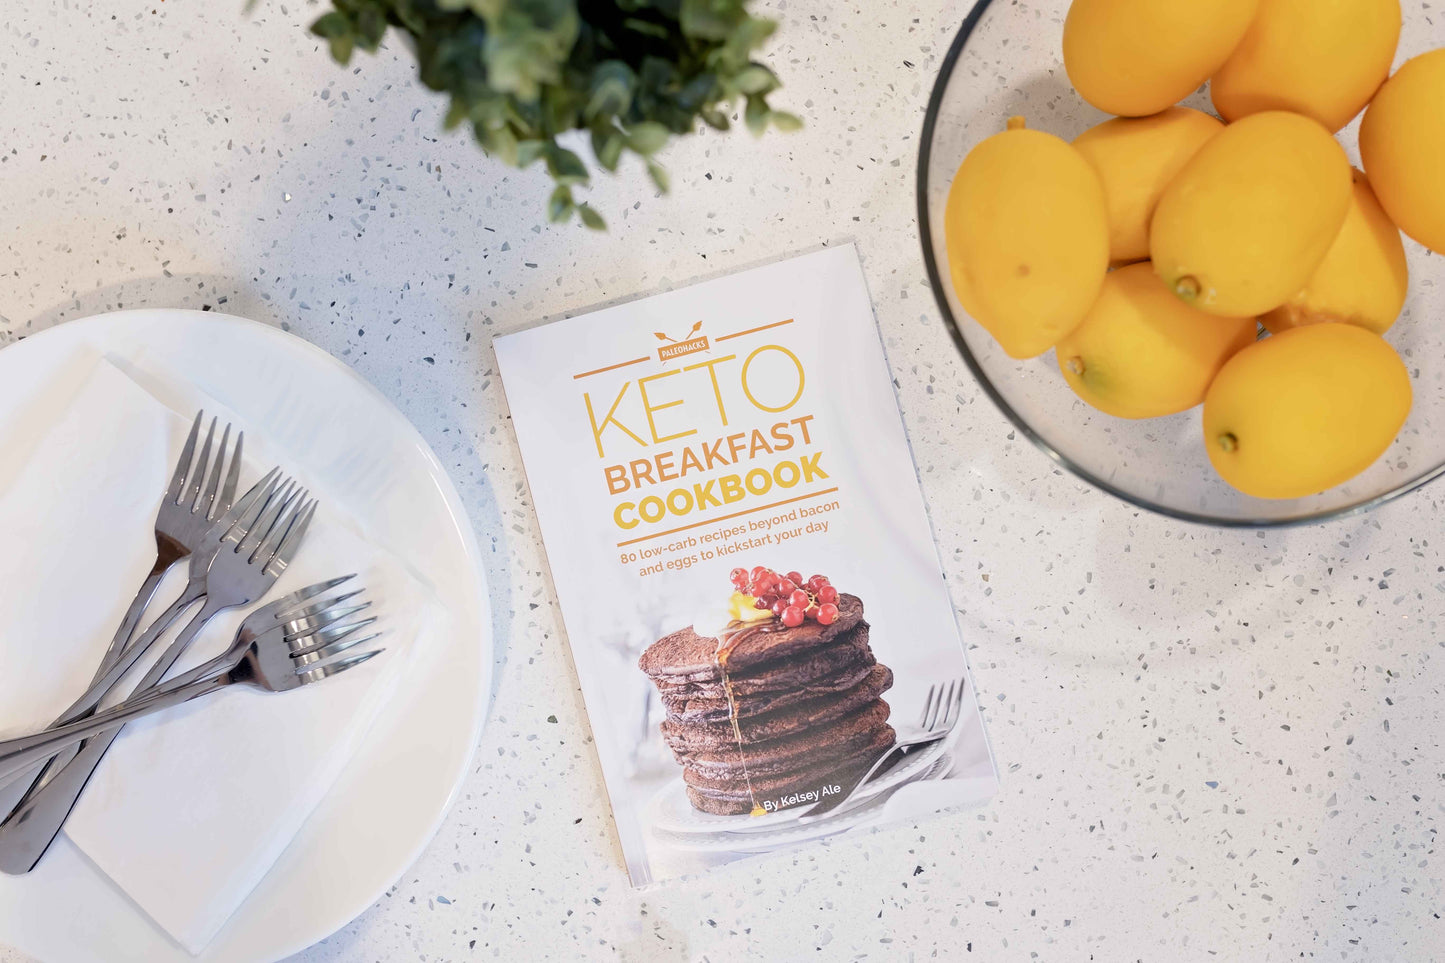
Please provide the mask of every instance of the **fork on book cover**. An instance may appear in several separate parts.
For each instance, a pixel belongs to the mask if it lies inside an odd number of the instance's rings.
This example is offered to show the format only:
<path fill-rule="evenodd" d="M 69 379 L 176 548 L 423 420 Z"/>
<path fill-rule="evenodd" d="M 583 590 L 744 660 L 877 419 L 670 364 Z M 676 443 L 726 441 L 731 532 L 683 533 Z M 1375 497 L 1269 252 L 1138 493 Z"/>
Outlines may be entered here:
<path fill-rule="evenodd" d="M 841 791 L 814 805 L 799 818 L 799 822 L 805 822 L 829 813 L 849 801 L 876 774 L 895 764 L 911 752 L 949 736 L 960 717 L 965 689 L 965 679 L 959 678 L 948 683 L 946 687 L 941 683 L 929 687 L 918 726 L 913 729 L 900 729 L 897 740 L 872 765 L 853 780 L 844 784 Z"/>

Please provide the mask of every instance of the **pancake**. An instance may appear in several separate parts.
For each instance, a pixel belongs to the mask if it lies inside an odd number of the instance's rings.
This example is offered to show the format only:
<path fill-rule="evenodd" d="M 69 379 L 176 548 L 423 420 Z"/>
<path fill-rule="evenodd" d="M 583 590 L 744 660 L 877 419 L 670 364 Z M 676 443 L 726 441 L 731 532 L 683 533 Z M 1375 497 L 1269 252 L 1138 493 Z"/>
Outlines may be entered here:
<path fill-rule="evenodd" d="M 756 694 L 790 691 L 827 677 L 844 669 L 873 661 L 866 626 L 861 626 L 831 645 L 802 653 L 791 660 L 755 667 L 747 671 L 728 671 L 734 699 Z M 726 701 L 724 683 L 720 680 L 683 683 L 655 683 L 660 695 L 674 699 L 689 698 L 707 698 Z"/>
<path fill-rule="evenodd" d="M 823 764 L 810 766 L 782 776 L 753 779 L 751 795 L 745 781 L 740 778 L 729 784 L 703 780 L 684 769 L 685 789 L 691 803 L 699 811 L 721 815 L 744 815 L 752 812 L 754 796 L 760 805 L 769 802 L 775 803 L 774 811 L 798 805 L 812 805 L 821 800 L 821 796 L 788 803 L 784 798 L 794 794 L 818 793 L 824 785 L 843 783 L 858 776 L 876 761 L 895 742 L 895 732 L 890 726 L 884 725 L 876 731 L 867 746 Z"/>
<path fill-rule="evenodd" d="M 790 660 L 799 655 L 835 643 L 863 623 L 863 605 L 856 596 L 841 594 L 838 603 L 839 615 L 833 623 L 825 626 L 810 619 L 791 629 L 772 619 L 749 624 L 731 641 L 727 662 L 730 675 L 744 674 L 752 667 L 771 662 Z M 665 636 L 649 646 L 639 658 L 639 666 L 656 684 L 721 683 L 722 676 L 716 661 L 718 638 L 700 634 L 690 626 Z"/>
<path fill-rule="evenodd" d="M 709 782 L 726 781 L 742 777 L 745 769 L 752 778 L 798 772 L 806 767 L 834 759 L 866 746 L 879 728 L 885 725 L 889 716 L 889 706 L 880 699 L 874 699 L 862 708 L 825 726 L 769 742 L 744 744 L 740 750 L 736 743 L 685 753 L 681 761 L 692 776 Z"/>
<path fill-rule="evenodd" d="M 774 693 L 756 694 L 737 703 L 737 714 L 740 721 L 753 717 L 779 712 L 819 698 L 838 695 L 851 689 L 867 678 L 877 663 L 870 653 L 857 664 L 846 667 L 794 689 Z M 731 717 L 729 705 L 725 697 L 672 697 L 662 694 L 661 699 L 669 720 L 689 725 L 699 723 L 713 724 L 728 723 Z"/>
<path fill-rule="evenodd" d="M 894 674 L 884 665 L 874 665 L 859 683 L 839 693 L 830 693 L 761 715 L 740 715 L 738 723 L 745 746 L 783 738 L 801 732 L 819 729 L 864 707 L 890 688 Z M 724 702 L 721 720 L 716 722 L 698 721 L 689 722 L 667 719 L 661 725 L 663 736 L 675 753 L 681 754 L 736 745 L 737 737 L 727 715 L 727 708 Z"/>
<path fill-rule="evenodd" d="M 721 642 L 690 627 L 666 635 L 644 650 L 637 664 L 654 684 L 666 713 L 660 731 L 681 767 L 685 790 L 695 809 L 714 814 L 748 814 L 764 803 L 771 811 L 820 801 L 824 788 L 858 776 L 896 742 L 889 720 L 890 707 L 880 696 L 893 684 L 893 673 L 873 657 L 861 600 L 852 595 L 840 595 L 838 617 L 827 626 L 810 619 L 790 628 L 775 618 L 734 624 Z"/>

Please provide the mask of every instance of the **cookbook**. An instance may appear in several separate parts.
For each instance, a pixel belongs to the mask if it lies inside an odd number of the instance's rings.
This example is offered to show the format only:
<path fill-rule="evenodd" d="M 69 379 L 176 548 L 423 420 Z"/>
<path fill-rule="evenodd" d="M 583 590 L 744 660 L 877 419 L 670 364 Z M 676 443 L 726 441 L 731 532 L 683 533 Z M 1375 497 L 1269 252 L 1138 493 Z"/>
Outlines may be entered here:
<path fill-rule="evenodd" d="M 494 347 L 631 879 L 638 886 L 748 856 L 982 802 L 997 790 L 997 776 L 858 256 L 852 245 L 835 247 L 501 337 Z"/>

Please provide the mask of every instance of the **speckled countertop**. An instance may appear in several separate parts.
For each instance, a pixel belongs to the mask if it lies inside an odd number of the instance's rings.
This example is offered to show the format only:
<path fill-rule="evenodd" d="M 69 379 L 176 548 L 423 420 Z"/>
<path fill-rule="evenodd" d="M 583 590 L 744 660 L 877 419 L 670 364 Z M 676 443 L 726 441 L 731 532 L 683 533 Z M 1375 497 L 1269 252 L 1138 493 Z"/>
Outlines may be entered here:
<path fill-rule="evenodd" d="M 1059 472 L 992 407 L 953 352 L 925 283 L 913 222 L 913 166 L 927 90 L 967 3 L 778 1 L 785 24 L 772 55 L 787 86 L 776 100 L 809 120 L 796 136 L 703 135 L 666 153 L 675 194 L 660 199 L 635 166 L 590 194 L 614 228 L 600 236 L 543 222 L 544 176 L 496 167 L 463 139 L 439 132 L 440 108 L 395 49 L 339 69 L 304 31 L 316 4 L 264 0 L 248 19 L 237 2 L 60 3 L 19 0 L 0 30 L 0 342 L 120 306 L 207 306 L 285 326 L 351 364 L 411 417 L 460 485 L 487 560 L 498 627 L 496 702 L 460 799 L 429 849 L 374 908 L 300 958 L 311 961 L 536 959 L 1433 960 L 1445 944 L 1445 887 L 1438 837 L 1445 812 L 1445 657 L 1436 616 L 1445 600 L 1445 561 L 1431 545 L 1445 519 L 1438 485 L 1363 518 L 1281 533 L 1214 531 L 1139 513 Z M 489 345 L 493 336 L 537 321 L 840 240 L 859 244 L 1005 782 L 989 808 L 738 864 L 640 896 L 628 888 Z"/>

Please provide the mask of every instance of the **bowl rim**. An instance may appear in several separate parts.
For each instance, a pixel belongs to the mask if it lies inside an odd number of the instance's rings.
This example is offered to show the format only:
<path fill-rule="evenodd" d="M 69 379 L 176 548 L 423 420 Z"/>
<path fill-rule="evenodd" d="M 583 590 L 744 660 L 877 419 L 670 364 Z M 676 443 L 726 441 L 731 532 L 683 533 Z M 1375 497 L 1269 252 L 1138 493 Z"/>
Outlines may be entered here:
<path fill-rule="evenodd" d="M 1331 521 L 1362 513 L 1399 498 L 1445 475 L 1445 462 L 1411 480 L 1375 496 L 1329 510 L 1276 518 L 1232 518 L 1194 512 L 1162 505 L 1123 490 L 1072 461 L 1054 447 L 1012 408 L 988 377 L 962 335 L 961 325 L 950 308 L 943 279 L 931 245 L 932 229 L 928 207 L 928 180 L 933 138 L 945 89 L 967 41 L 994 0 L 976 0 L 960 27 L 942 61 L 927 104 L 921 133 L 916 170 L 916 204 L 922 253 L 932 292 L 956 348 L 981 388 L 1018 431 L 1057 464 L 1085 482 L 1135 507 L 1181 521 L 1224 528 L 1251 529 L 1287 528 Z"/>

